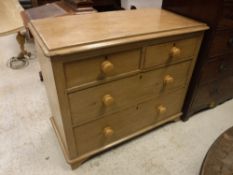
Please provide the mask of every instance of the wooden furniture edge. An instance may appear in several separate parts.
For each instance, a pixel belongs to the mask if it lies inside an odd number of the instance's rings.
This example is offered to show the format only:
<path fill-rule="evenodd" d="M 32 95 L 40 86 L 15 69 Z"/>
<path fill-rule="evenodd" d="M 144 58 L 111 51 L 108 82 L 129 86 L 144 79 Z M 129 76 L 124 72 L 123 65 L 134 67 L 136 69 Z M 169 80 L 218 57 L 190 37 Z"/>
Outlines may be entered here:
<path fill-rule="evenodd" d="M 219 140 L 223 138 L 225 134 L 232 130 L 232 127 L 227 129 L 219 135 L 214 141 L 209 148 L 209 149 L 206 154 L 203 161 L 200 171 L 200 173 L 198 174 L 202 175 L 206 175 L 203 173 L 205 173 L 203 168 L 205 167 L 208 162 L 205 161 L 212 155 L 209 154 L 213 151 L 212 148 L 215 147 L 218 143 L 219 145 Z"/>
<path fill-rule="evenodd" d="M 40 47 L 43 52 L 44 55 L 48 57 L 49 57 L 49 54 L 47 54 L 48 48 L 46 48 L 46 46 L 40 38 L 39 36 L 38 38 L 38 33 L 37 32 L 34 28 L 34 27 L 30 21 L 28 24 L 28 27 L 35 40 L 37 41 Z"/>
<path fill-rule="evenodd" d="M 74 159 L 70 159 L 68 155 L 68 152 L 61 137 L 55 121 L 53 117 L 50 118 L 53 128 L 58 139 L 58 141 L 64 155 L 66 161 L 71 167 L 73 169 L 78 167 L 87 160 L 94 156 L 95 155 L 122 143 L 126 141 L 130 140 L 145 133 L 150 131 L 156 128 L 169 122 L 175 121 L 176 122 L 180 120 L 180 116 L 182 115 L 182 112 L 181 112 L 157 123 L 153 125 L 151 125 L 136 132 L 128 136 L 123 138 L 103 147 L 85 154 L 79 157 Z"/>
<path fill-rule="evenodd" d="M 16 28 L 9 31 L 6 31 L 2 33 L 0 33 L 0 37 L 6 36 L 12 34 L 13 34 L 25 29 L 23 25 L 22 27 Z"/>
<path fill-rule="evenodd" d="M 92 43 L 88 43 L 71 46 L 58 49 L 50 50 L 48 48 L 43 40 L 38 33 L 33 24 L 33 19 L 28 25 L 29 28 L 31 32 L 35 39 L 37 39 L 37 40 L 41 47 L 45 55 L 45 56 L 50 57 L 52 56 L 63 55 L 82 52 L 93 50 L 98 48 L 99 49 L 116 46 L 124 44 L 127 44 L 135 42 L 139 42 L 145 40 L 157 39 L 167 37 L 186 34 L 191 33 L 198 32 L 202 32 L 209 29 L 209 27 L 205 24 L 201 23 L 198 25 L 191 27 L 181 28 L 174 30 L 169 30 L 162 32 L 154 32 L 147 34 L 143 34 L 139 35 L 120 38 L 110 39 L 101 41 L 97 41 Z"/>

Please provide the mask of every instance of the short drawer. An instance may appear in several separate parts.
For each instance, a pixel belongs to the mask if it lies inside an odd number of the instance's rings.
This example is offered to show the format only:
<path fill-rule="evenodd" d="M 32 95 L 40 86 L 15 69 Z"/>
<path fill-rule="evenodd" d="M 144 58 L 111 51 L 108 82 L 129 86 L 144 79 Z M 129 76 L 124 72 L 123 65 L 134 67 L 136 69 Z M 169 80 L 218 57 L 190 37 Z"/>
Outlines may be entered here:
<path fill-rule="evenodd" d="M 197 41 L 198 43 L 199 38 L 195 37 L 193 38 L 192 38 L 166 43 L 156 45 L 147 47 L 145 53 L 145 58 L 144 67 L 147 68 L 151 67 L 156 66 L 167 64 L 181 60 L 189 59 L 193 57 L 195 53 L 196 47 L 198 46 Z"/>
<path fill-rule="evenodd" d="M 224 31 L 220 31 L 216 32 L 216 33 L 212 42 L 209 53 L 209 57 L 212 57 L 217 56 L 223 54 L 232 53 L 233 51 L 233 30 L 222 30 Z"/>
<path fill-rule="evenodd" d="M 136 106 L 131 108 L 130 108 L 120 112 L 103 118 L 94 122 L 75 128 L 74 133 L 75 131 L 75 135 L 77 146 L 78 154 L 81 155 L 100 148 L 119 140 L 130 135 L 143 128 L 155 122 L 155 118 L 147 118 L 147 117 L 143 115 L 144 116 L 139 115 L 139 113 Z"/>
<path fill-rule="evenodd" d="M 179 89 L 181 90 L 173 91 L 175 92 L 165 94 L 151 100 L 138 105 L 141 115 L 151 118 L 153 118 L 157 121 L 165 120 L 173 115 L 180 113 L 181 113 L 182 109 L 183 102 L 185 94 L 185 90 L 183 89 Z"/>
<path fill-rule="evenodd" d="M 152 96 L 157 96 L 162 94 L 176 89 L 185 87 L 187 85 L 191 67 L 192 61 L 187 61 L 181 63 L 151 71 L 143 73 L 141 79 L 141 84 L 140 84 L 142 92 L 142 96 L 146 97 L 147 96 L 151 97 Z"/>
<path fill-rule="evenodd" d="M 70 109 L 74 124 L 82 124 L 86 122 L 100 118 L 105 115 L 116 112 L 126 107 L 136 103 L 137 99 L 141 98 L 139 91 L 139 75 L 131 77 L 120 80 L 115 81 L 105 84 L 97 86 L 73 93 L 69 94 Z"/>
<path fill-rule="evenodd" d="M 140 50 L 130 50 L 132 51 L 128 51 L 107 55 L 108 56 L 103 56 L 76 61 L 70 62 L 64 64 L 64 68 L 67 85 L 68 88 L 81 85 L 86 83 L 93 82 L 105 79 L 111 77 L 119 75 L 138 70 L 139 68 L 139 64 L 140 60 L 141 52 Z"/>

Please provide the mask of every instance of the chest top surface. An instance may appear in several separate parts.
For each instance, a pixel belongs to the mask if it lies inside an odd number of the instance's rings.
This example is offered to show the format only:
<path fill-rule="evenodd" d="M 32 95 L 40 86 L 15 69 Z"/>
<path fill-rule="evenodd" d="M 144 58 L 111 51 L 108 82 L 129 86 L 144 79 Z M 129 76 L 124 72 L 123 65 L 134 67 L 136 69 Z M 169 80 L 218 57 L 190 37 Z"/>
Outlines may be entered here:
<path fill-rule="evenodd" d="M 198 22 L 176 14 L 160 9 L 145 9 L 130 11 L 119 11 L 78 15 L 58 17 L 32 21 L 29 26 L 31 31 L 47 56 L 51 56 L 71 53 L 91 50 L 92 49 L 107 47 L 127 43 L 149 39 L 157 38 L 186 33 L 190 33 L 205 30 L 208 28 L 206 24 Z"/>

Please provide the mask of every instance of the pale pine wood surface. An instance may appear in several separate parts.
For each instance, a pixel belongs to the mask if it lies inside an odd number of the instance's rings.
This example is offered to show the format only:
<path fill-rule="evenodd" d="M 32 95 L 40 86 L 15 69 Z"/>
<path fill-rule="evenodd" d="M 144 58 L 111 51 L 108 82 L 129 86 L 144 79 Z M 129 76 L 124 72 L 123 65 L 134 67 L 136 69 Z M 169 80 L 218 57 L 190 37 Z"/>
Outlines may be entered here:
<path fill-rule="evenodd" d="M 141 95 L 145 97 L 155 97 L 162 93 L 167 93 L 165 92 L 185 87 L 187 82 L 188 82 L 189 76 L 188 77 L 189 74 L 192 62 L 191 61 L 188 61 L 181 63 L 170 66 L 163 68 L 158 69 L 143 73 L 141 81 L 140 86 L 139 86 L 142 92 Z M 165 81 L 166 76 L 167 76 L 169 75 L 174 79 L 173 82 L 167 83 Z"/>
<path fill-rule="evenodd" d="M 49 102 L 52 114 L 53 117 L 54 115 L 54 120 L 55 120 L 58 127 L 57 129 L 64 143 L 63 143 L 66 149 L 68 150 L 67 140 L 66 137 L 66 133 L 64 129 L 65 126 L 63 124 L 63 118 L 61 114 L 60 105 L 57 93 L 58 93 L 56 87 L 53 70 L 51 60 L 47 57 L 43 55 L 42 51 L 39 46 L 38 43 L 35 44 L 36 48 L 36 54 L 39 59 L 40 66 L 43 72 L 43 76 L 44 82 L 46 89 Z"/>
<path fill-rule="evenodd" d="M 133 77 L 122 79 L 105 84 L 97 86 L 69 94 L 69 101 L 71 113 L 73 120 L 74 124 L 79 125 L 89 121 L 98 119 L 108 114 L 119 111 L 136 103 L 153 98 L 165 93 L 176 89 L 185 87 L 186 83 L 188 79 L 188 73 L 191 65 L 190 61 L 178 64 L 177 64 L 145 73 Z M 104 106 L 102 99 L 105 94 L 110 94 L 114 99 L 114 103 L 108 107 Z M 175 80 L 175 81 L 166 83 L 164 78 L 169 75 Z"/>
<path fill-rule="evenodd" d="M 194 37 L 196 38 L 192 38 L 165 43 L 157 45 L 150 46 L 146 48 L 145 55 L 146 55 L 145 64 L 145 68 L 149 67 L 156 66 L 163 64 L 170 63 L 178 61 L 182 59 L 186 59 L 191 58 L 194 56 L 195 48 L 199 39 L 199 37 Z M 177 56 L 172 56 L 172 48 L 174 47 L 180 49 L 180 54 Z"/>
<path fill-rule="evenodd" d="M 208 29 L 205 24 L 184 18 L 162 10 L 154 9 L 134 11 L 104 13 L 99 15 L 91 15 L 83 16 L 82 21 L 76 21 L 74 17 L 54 19 L 57 23 L 60 20 L 67 24 L 67 29 L 78 24 L 83 24 L 80 28 L 72 29 L 70 34 L 65 33 L 64 25 L 57 25 L 58 33 L 52 28 L 50 32 L 45 28 L 48 28 L 46 20 L 35 22 L 29 26 L 32 32 L 44 53 L 48 56 L 51 62 L 51 73 L 53 73 L 59 105 L 58 109 L 61 114 L 61 120 L 57 120 L 54 116 L 53 124 L 62 144 L 64 138 L 67 146 L 63 146 L 67 161 L 73 167 L 79 166 L 84 161 L 95 154 L 152 129 L 164 123 L 179 119 L 184 99 L 196 60 L 203 34 L 203 30 Z M 59 130 L 60 124 L 56 122 L 62 121 L 62 126 L 64 129 L 65 138 L 60 137 Z M 89 30 L 85 31 L 86 38 L 78 32 L 83 32 L 89 25 Z M 114 20 L 118 19 L 119 23 L 110 27 Z M 134 18 L 138 18 L 137 22 L 129 22 Z M 143 20 L 151 23 L 143 26 Z M 139 26 L 139 21 L 143 28 L 134 28 Z M 97 27 L 96 20 L 100 23 Z M 73 36 L 74 34 L 80 38 Z"/>
<path fill-rule="evenodd" d="M 77 146 L 78 154 L 82 155 L 97 148 L 101 148 L 118 140 L 126 137 L 144 128 L 154 125 L 158 122 L 166 119 L 170 116 L 177 114 L 181 109 L 181 105 L 183 98 L 183 94 L 184 94 L 183 90 L 179 90 L 181 91 L 171 93 L 161 97 L 160 98 L 156 98 L 151 101 L 144 103 L 140 105 L 129 108 L 96 121 L 76 128 L 75 133 L 77 142 Z M 167 111 L 162 115 L 158 113 L 158 106 L 162 104 L 167 107 Z M 109 126 L 113 131 L 112 135 L 108 137 L 105 134 L 103 129 Z"/>
<path fill-rule="evenodd" d="M 0 3 L 0 36 L 5 35 L 11 34 L 16 32 L 20 30 L 24 27 L 22 19 L 20 13 L 23 9 L 20 5 L 18 1 L 19 0 L 1 0 Z"/>
<path fill-rule="evenodd" d="M 139 109 L 141 112 L 140 116 L 148 116 L 156 118 L 156 122 L 165 120 L 174 115 L 178 113 L 182 110 L 182 105 L 185 93 L 184 94 L 185 88 L 182 88 L 171 92 L 165 93 L 159 96 L 148 101 L 142 103 L 138 105 Z M 159 107 L 164 107 L 163 112 L 160 111 Z"/>
<path fill-rule="evenodd" d="M 122 110 L 124 108 L 133 104 L 137 103 L 142 97 L 140 93 L 139 84 L 140 86 L 139 75 L 127 78 L 101 85 L 90 88 L 73 93 L 69 94 L 70 111 L 73 118 L 74 123 L 79 124 L 79 125 L 91 120 L 94 120 L 100 118 L 104 115 Z M 102 99 L 107 94 L 111 95 L 114 99 L 113 105 L 109 106 L 105 106 Z"/>
<path fill-rule="evenodd" d="M 148 57 L 144 54 L 140 54 L 140 59 L 138 63 L 139 70 L 134 76 L 127 73 L 122 77 L 115 76 L 119 78 L 110 81 L 108 80 L 104 82 L 90 85 L 82 89 L 78 89 L 71 91 L 66 91 L 66 95 L 63 90 L 66 90 L 67 78 L 65 72 L 65 64 L 72 63 L 65 59 L 52 59 L 53 70 L 55 77 L 62 116 L 63 124 L 65 132 L 68 137 L 67 142 L 71 151 L 64 150 L 65 154 L 67 153 L 68 162 L 73 167 L 79 166 L 81 162 L 85 161 L 90 156 L 108 148 L 132 137 L 154 128 L 160 124 L 173 120 L 177 120 L 181 114 L 181 110 L 188 85 L 196 59 L 203 33 L 199 33 L 199 35 L 195 34 L 188 37 L 198 36 L 198 40 L 194 48 L 189 50 L 195 57 L 182 59 L 180 61 L 162 64 L 162 67 L 154 67 L 153 63 L 149 70 L 142 65 Z M 114 100 L 113 104 L 107 107 L 103 105 L 103 96 L 110 95 Z M 113 135 L 113 139 L 102 140 L 107 136 L 105 135 Z M 121 128 L 115 137 L 112 133 L 120 128 Z M 70 57 L 73 63 L 76 63 L 74 56 Z M 107 123 L 110 123 L 114 126 L 109 129 Z M 90 59 L 80 59 L 84 62 Z M 154 59 L 161 59 L 157 55 Z M 116 61 L 120 63 L 120 56 Z M 107 134 L 103 130 L 107 127 Z M 125 123 L 121 125 L 118 120 Z M 144 112 L 139 114 L 139 109 Z M 101 48 L 98 53 L 101 56 Z M 77 63 L 81 60 L 77 57 Z M 87 137 L 94 138 L 90 140 Z M 93 58 L 102 60 L 101 58 Z M 146 117 L 141 118 L 145 114 Z M 103 132 L 99 132 L 101 128 Z M 86 63 L 86 66 L 91 65 Z M 91 145 L 87 143 L 92 142 Z M 129 112 L 123 112 L 129 110 Z"/>
<path fill-rule="evenodd" d="M 120 11 L 100 13 L 96 13 L 78 16 L 60 17 L 53 19 L 46 19 L 33 21 L 29 27 L 34 35 L 43 47 L 44 51 L 47 55 L 61 54 L 89 50 L 93 48 L 97 48 L 104 47 L 121 43 L 126 43 L 139 40 L 169 36 L 176 34 L 188 33 L 207 29 L 207 26 L 204 24 L 160 9 L 140 9 L 142 10 L 130 11 Z M 56 25 L 61 24 L 63 25 Z"/>
<path fill-rule="evenodd" d="M 67 87 L 69 88 L 75 86 L 76 86 L 90 82 L 102 80 L 106 79 L 106 78 L 121 74 L 126 73 L 133 71 L 139 70 L 140 52 L 140 50 L 131 50 L 133 51 L 128 51 L 120 53 L 111 54 L 86 60 L 82 60 L 73 62 L 69 62 L 65 64 L 65 71 L 67 82 Z M 108 60 L 113 66 L 112 71 L 108 73 L 110 74 L 105 74 L 101 68 L 101 64 L 106 60 Z"/>

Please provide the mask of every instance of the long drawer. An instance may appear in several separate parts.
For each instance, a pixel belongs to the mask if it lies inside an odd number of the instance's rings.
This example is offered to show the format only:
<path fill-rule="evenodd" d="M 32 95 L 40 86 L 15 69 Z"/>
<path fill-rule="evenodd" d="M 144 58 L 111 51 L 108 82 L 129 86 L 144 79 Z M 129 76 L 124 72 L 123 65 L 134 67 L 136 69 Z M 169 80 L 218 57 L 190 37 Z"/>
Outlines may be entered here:
<path fill-rule="evenodd" d="M 139 75 L 124 79 L 115 81 L 83 90 L 72 93 L 68 96 L 70 105 L 70 109 L 72 118 L 75 125 L 79 125 L 87 122 L 93 120 L 100 118 L 104 115 L 107 115 L 112 113 L 117 112 L 136 103 L 140 102 L 159 96 L 159 95 L 176 89 L 183 88 L 186 84 L 189 70 L 191 65 L 191 60 L 186 62 L 167 67 L 148 72 L 143 73 Z"/>
<path fill-rule="evenodd" d="M 93 150 L 103 147 L 118 140 L 128 136 L 140 130 L 145 128 L 145 127 L 153 125 L 160 120 L 165 119 L 174 114 L 174 115 L 181 112 L 181 105 L 184 92 L 183 90 L 174 93 L 168 94 L 159 98 L 130 108 L 120 112 L 103 118 L 94 122 L 89 123 L 85 125 L 75 128 L 75 135 L 77 146 L 78 154 L 81 155 Z M 162 104 L 167 107 L 166 111 L 160 109 L 162 113 L 159 114 L 159 106 Z"/>

